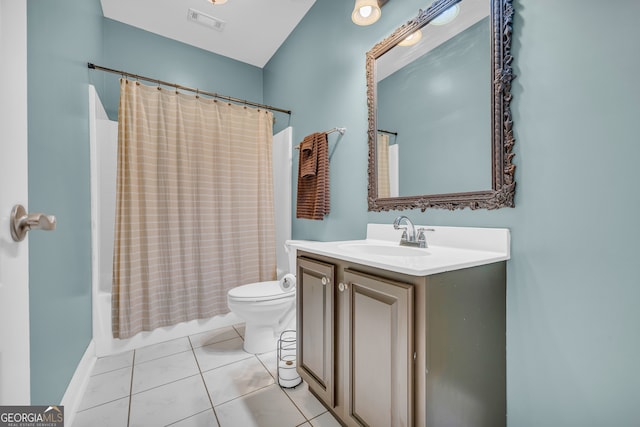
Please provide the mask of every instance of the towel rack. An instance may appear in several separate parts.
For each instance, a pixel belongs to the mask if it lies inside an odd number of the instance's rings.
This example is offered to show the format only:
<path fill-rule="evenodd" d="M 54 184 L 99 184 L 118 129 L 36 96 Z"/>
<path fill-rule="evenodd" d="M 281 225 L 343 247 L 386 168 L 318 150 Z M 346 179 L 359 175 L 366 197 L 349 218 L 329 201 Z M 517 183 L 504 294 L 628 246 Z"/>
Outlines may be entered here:
<path fill-rule="evenodd" d="M 340 135 L 344 135 L 345 131 L 346 133 L 346 128 L 344 127 L 334 127 L 334 128 L 324 132 L 326 135 L 336 132 L 340 133 Z M 298 145 L 294 146 L 294 149 L 299 149 L 300 145 L 299 143 Z"/>
<path fill-rule="evenodd" d="M 326 131 L 323 133 L 330 134 L 334 132 L 339 132 L 342 136 L 346 132 L 346 128 L 344 127 L 334 127 L 333 129 Z"/>

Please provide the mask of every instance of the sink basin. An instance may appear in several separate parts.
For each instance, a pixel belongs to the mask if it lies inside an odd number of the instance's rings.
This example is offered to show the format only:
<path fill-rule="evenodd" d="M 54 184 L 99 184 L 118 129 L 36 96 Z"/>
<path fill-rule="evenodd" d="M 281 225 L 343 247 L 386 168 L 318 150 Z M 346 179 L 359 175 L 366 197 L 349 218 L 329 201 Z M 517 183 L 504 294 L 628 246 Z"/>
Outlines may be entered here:
<path fill-rule="evenodd" d="M 340 248 L 348 251 L 362 255 L 405 257 L 423 257 L 431 254 L 425 249 L 421 248 L 393 245 L 358 243 L 354 243 L 352 244 L 346 244 L 340 245 Z"/>

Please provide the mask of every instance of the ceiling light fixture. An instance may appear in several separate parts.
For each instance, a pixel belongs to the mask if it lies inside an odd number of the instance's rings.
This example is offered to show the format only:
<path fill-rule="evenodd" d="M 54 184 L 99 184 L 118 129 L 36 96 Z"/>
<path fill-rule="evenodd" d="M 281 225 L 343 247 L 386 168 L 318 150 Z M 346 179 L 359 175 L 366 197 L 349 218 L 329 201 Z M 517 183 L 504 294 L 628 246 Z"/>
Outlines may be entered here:
<path fill-rule="evenodd" d="M 221 5 L 227 2 L 227 0 L 206 0 L 210 3 L 214 5 Z"/>
<path fill-rule="evenodd" d="M 356 0 L 354 9 L 352 13 L 352 21 L 356 24 L 362 26 L 370 25 L 376 22 L 380 18 L 381 14 L 381 10 L 377 0 Z"/>
<path fill-rule="evenodd" d="M 437 25 L 444 25 L 449 23 L 455 19 L 459 15 L 460 8 L 459 4 L 456 4 L 441 13 L 436 17 L 430 21 L 430 24 Z"/>
<path fill-rule="evenodd" d="M 405 46 L 403 47 L 411 46 L 416 44 L 421 40 L 422 36 L 422 31 L 418 29 L 403 40 L 398 43 L 399 46 Z"/>

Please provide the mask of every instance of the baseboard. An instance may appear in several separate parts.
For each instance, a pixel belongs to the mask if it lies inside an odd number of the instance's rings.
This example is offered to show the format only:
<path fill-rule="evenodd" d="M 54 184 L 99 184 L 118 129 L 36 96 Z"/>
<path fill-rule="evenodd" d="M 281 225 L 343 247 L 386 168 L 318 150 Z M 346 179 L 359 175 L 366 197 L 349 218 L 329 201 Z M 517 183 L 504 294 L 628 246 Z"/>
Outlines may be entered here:
<path fill-rule="evenodd" d="M 95 344 L 92 338 L 82 358 L 79 363 L 62 399 L 61 404 L 64 408 L 65 418 L 65 426 L 71 426 L 77 410 L 80 406 L 82 398 L 87 388 L 93 368 L 97 359 L 95 353 Z"/>

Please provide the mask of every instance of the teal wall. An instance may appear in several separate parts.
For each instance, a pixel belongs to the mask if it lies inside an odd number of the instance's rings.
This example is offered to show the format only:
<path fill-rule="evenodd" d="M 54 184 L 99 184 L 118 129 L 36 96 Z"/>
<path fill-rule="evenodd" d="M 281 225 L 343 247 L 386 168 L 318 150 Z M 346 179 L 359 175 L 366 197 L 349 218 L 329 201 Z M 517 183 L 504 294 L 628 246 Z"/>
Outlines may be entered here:
<path fill-rule="evenodd" d="M 460 226 L 509 227 L 512 233 L 512 259 L 508 262 L 507 307 L 507 385 L 508 426 L 526 427 L 551 426 L 634 426 L 640 424 L 640 407 L 636 398 L 640 375 L 637 360 L 640 353 L 640 285 L 637 257 L 640 234 L 639 212 L 640 152 L 640 82 L 633 70 L 640 69 L 638 50 L 640 5 L 636 0 L 598 1 L 592 0 L 536 1 L 515 0 L 514 34 L 515 72 L 513 110 L 515 123 L 517 179 L 516 208 L 491 211 L 403 211 L 417 223 Z M 331 214 L 323 221 L 294 220 L 293 237 L 320 240 L 364 238 L 366 222 L 390 223 L 399 212 L 367 213 L 367 173 L 365 52 L 430 3 L 416 0 L 390 1 L 383 9 L 381 21 L 370 27 L 358 27 L 349 21 L 353 1 L 318 1 L 264 70 L 265 102 L 286 105 L 293 110 L 294 141 L 299 141 L 307 134 L 341 125 L 349 129 L 338 143 L 336 134 L 328 138 L 335 149 L 331 164 Z"/>
<path fill-rule="evenodd" d="M 81 1 L 66 0 L 48 1 L 29 0 L 27 6 L 28 79 L 28 113 L 29 211 L 56 214 L 58 223 L 56 231 L 29 233 L 31 377 L 31 397 L 33 405 L 59 403 L 75 370 L 91 338 L 91 264 L 88 88 L 89 72 L 86 66 L 87 61 L 99 62 L 101 57 L 102 12 L 99 0 Z"/>
<path fill-rule="evenodd" d="M 265 102 L 274 105 L 285 105 L 294 112 L 291 117 L 294 141 L 299 143 L 305 135 L 338 127 L 348 127 L 343 137 L 336 133 L 329 135 L 331 182 L 331 214 L 322 221 L 295 219 L 295 201 L 293 205 L 294 215 L 292 232 L 296 239 L 337 240 L 360 237 L 364 235 L 368 218 L 366 197 L 367 185 L 367 146 L 366 135 L 367 123 L 365 69 L 365 52 L 400 22 L 408 18 L 407 13 L 389 13 L 390 8 L 386 6 L 384 15 L 376 25 L 368 27 L 357 27 L 350 20 L 353 2 L 338 0 L 318 0 L 284 44 L 263 70 L 264 78 Z M 408 10 L 417 11 L 418 2 L 411 1 L 415 5 Z M 294 171 L 297 171 L 297 157 L 294 156 Z M 294 195 L 297 187 L 294 179 Z M 276 130 L 282 127 L 277 122 Z"/>
<path fill-rule="evenodd" d="M 28 0 L 29 211 L 41 211 L 57 215 L 58 227 L 54 233 L 30 233 L 30 295 L 32 404 L 59 403 L 76 368 L 92 337 L 91 320 L 91 264 L 88 84 L 95 85 L 112 119 L 117 119 L 119 93 L 118 76 L 88 69 L 87 62 L 262 103 L 262 69 L 189 46 L 104 18 L 99 0 L 72 0 L 44 1 Z"/>
<path fill-rule="evenodd" d="M 109 19 L 104 19 L 104 53 L 103 66 L 186 86 L 261 103 L 263 99 L 262 70 L 257 67 L 215 54 Z M 117 112 L 119 96 L 119 75 L 98 72 L 92 77 L 92 81 L 103 82 L 105 89 L 101 97 L 108 114 L 113 120 L 117 120 Z"/>

